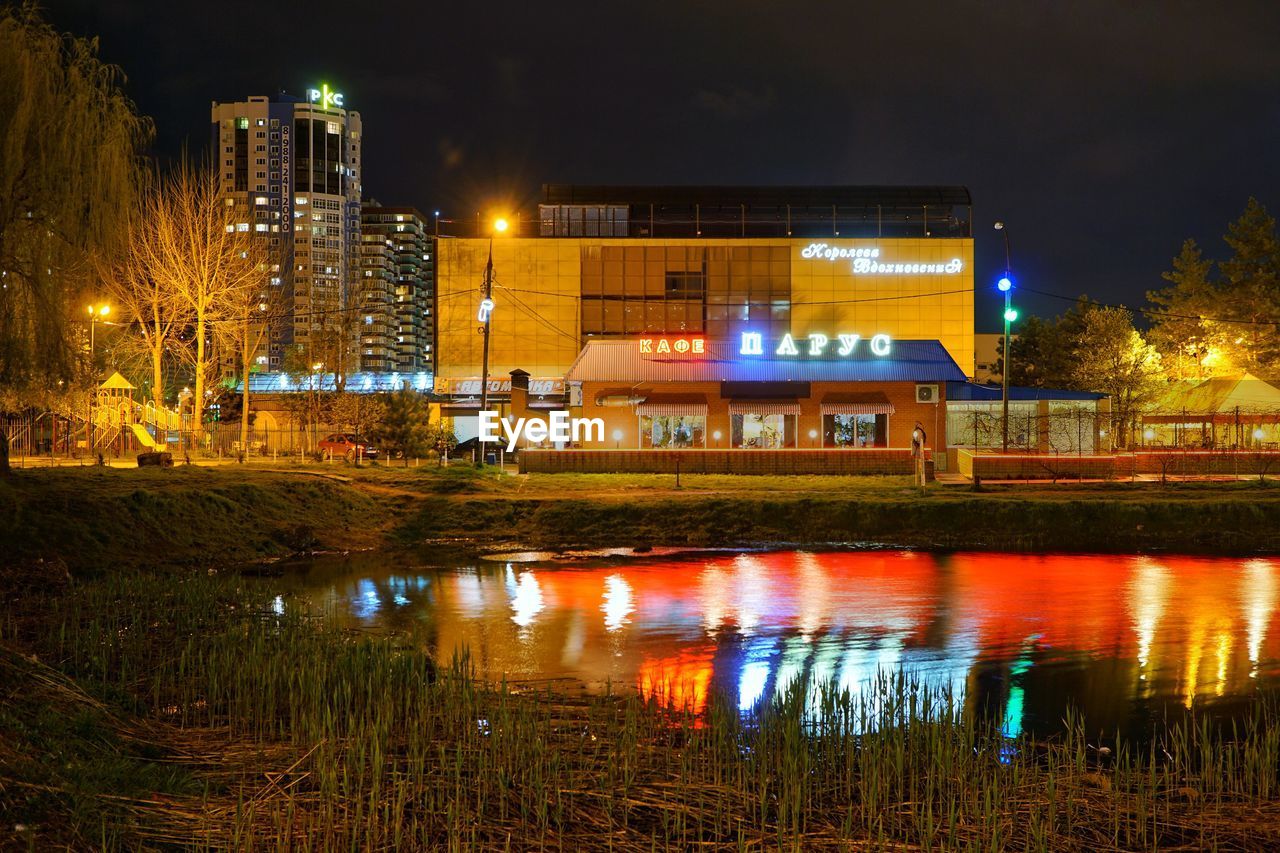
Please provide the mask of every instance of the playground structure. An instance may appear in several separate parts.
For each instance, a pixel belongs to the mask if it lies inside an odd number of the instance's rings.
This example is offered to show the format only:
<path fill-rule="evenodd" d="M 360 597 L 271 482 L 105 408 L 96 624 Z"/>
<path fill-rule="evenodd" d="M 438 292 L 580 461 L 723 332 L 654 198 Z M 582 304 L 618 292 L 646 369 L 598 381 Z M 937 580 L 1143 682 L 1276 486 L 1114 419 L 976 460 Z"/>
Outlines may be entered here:
<path fill-rule="evenodd" d="M 66 414 L 47 412 L 10 419 L 7 425 L 11 455 L 76 455 L 78 451 L 91 455 L 104 452 L 119 456 L 138 451 L 164 449 L 179 442 L 184 431 L 184 418 L 176 411 L 157 407 L 152 400 L 141 404 L 133 398 L 136 388 L 117 372 L 96 388 L 89 411 Z"/>

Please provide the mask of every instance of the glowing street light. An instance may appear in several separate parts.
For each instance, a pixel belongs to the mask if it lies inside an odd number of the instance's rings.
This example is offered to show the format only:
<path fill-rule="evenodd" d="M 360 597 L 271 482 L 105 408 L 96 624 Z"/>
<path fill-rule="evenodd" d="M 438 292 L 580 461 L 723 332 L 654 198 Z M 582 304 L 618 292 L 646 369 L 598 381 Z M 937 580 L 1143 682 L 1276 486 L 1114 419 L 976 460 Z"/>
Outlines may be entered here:
<path fill-rule="evenodd" d="M 87 309 L 91 319 L 91 335 L 90 358 L 92 362 L 94 347 L 94 330 L 98 321 L 105 318 L 109 314 L 111 309 L 109 304 L 94 305 L 90 304 Z"/>
<path fill-rule="evenodd" d="M 1003 317 L 1007 323 L 1011 323 L 1017 320 L 1018 316 L 1017 310 L 1013 308 L 1007 308 L 1004 312 Z"/>

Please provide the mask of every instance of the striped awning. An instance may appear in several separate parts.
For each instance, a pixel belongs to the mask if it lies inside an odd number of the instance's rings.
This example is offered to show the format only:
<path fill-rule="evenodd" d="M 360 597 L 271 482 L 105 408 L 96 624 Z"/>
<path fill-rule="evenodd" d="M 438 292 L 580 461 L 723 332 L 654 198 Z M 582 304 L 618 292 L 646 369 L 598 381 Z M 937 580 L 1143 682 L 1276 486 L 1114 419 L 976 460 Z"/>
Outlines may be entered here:
<path fill-rule="evenodd" d="M 708 406 L 705 395 L 693 394 L 652 394 L 646 396 L 644 402 L 636 404 L 636 413 L 641 416 L 707 416 Z"/>
<path fill-rule="evenodd" d="M 800 415 L 800 404 L 793 400 L 736 400 L 729 403 L 729 411 L 731 415 Z"/>
<path fill-rule="evenodd" d="M 895 408 L 883 392 L 861 392 L 859 393 L 847 393 L 829 394 L 824 397 L 821 404 L 821 415 L 894 414 Z"/>

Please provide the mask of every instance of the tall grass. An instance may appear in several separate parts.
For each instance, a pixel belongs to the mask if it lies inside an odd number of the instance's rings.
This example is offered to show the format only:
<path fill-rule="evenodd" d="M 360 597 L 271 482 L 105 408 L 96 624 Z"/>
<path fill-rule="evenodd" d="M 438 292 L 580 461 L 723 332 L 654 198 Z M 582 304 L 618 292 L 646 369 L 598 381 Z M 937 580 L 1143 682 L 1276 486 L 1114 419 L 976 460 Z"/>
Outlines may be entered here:
<path fill-rule="evenodd" d="M 1070 715 L 1061 737 L 1007 739 L 989 722 L 946 695 L 890 673 L 881 676 L 871 692 L 854 697 L 833 684 L 795 683 L 757 711 L 744 716 L 732 700 L 713 697 L 701 714 L 628 691 L 591 697 L 481 682 L 464 654 L 439 667 L 403 640 L 349 635 L 298 606 L 276 613 L 269 597 L 224 577 L 133 575 L 95 582 L 3 620 L 4 643 L 31 649 L 83 686 L 121 709 L 134 738 L 163 747 L 163 760 L 184 766 L 204 785 L 202 795 L 149 797 L 131 804 L 128 826 L 104 826 L 98 836 L 120 846 L 167 844 L 224 849 L 691 849 L 697 847 L 794 850 L 863 845 L 928 849 L 1132 849 L 1270 846 L 1280 841 L 1280 730 L 1274 705 L 1260 701 L 1251 715 L 1225 730 L 1195 717 L 1171 722 L 1143 747 L 1120 743 L 1105 758 L 1089 743 L 1081 719 Z"/>

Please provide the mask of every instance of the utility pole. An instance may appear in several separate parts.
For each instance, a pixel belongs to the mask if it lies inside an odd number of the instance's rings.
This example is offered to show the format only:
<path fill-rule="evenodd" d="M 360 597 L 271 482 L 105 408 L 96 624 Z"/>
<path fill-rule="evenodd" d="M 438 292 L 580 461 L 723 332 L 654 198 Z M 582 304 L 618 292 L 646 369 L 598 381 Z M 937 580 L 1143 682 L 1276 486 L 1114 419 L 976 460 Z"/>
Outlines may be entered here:
<path fill-rule="evenodd" d="M 998 288 L 1004 295 L 1003 332 L 1002 407 L 1002 452 L 1008 454 L 1009 401 L 1008 386 L 1011 360 L 1010 333 L 1011 322 L 1017 318 L 1017 311 L 1011 306 L 1011 293 L 1012 289 L 1010 240 L 1008 230 L 1002 220 L 994 223 L 994 229 L 1002 232 L 1006 251 L 1006 265 L 1004 274 L 998 283 Z"/>
<path fill-rule="evenodd" d="M 481 323 L 480 332 L 483 336 L 482 351 L 482 374 L 480 407 L 481 411 L 487 410 L 491 317 L 493 308 L 492 293 L 493 273 L 492 250 L 492 237 L 491 235 L 487 262 L 484 273 L 482 289 L 482 298 L 478 314 L 478 318 Z"/>
<path fill-rule="evenodd" d="M 482 298 L 477 316 L 478 320 L 481 324 L 479 331 L 483 335 L 481 391 L 479 412 L 487 411 L 488 404 L 488 387 L 491 320 L 494 304 L 492 299 L 493 277 L 493 242 L 495 232 L 506 232 L 507 224 L 505 219 L 500 218 L 494 221 L 489 237 L 488 256 L 485 268 L 482 289 Z M 480 455 L 479 461 L 483 463 L 485 459 L 485 447 L 481 436 L 477 449 Z"/>
<path fill-rule="evenodd" d="M 94 415 L 94 406 L 97 389 L 97 378 L 93 366 L 96 324 L 100 318 L 105 317 L 110 313 L 110 306 L 106 304 L 95 306 L 91 304 L 88 308 L 91 332 L 90 343 L 90 374 L 93 381 L 90 393 L 86 431 L 87 450 L 91 455 L 96 442 L 96 426 L 93 421 Z"/>

